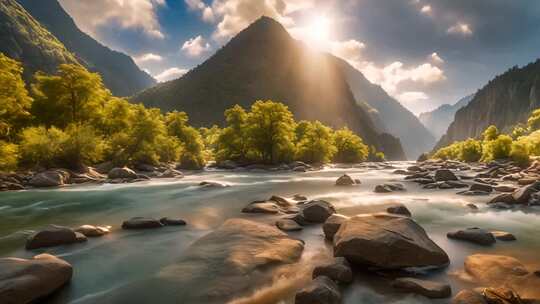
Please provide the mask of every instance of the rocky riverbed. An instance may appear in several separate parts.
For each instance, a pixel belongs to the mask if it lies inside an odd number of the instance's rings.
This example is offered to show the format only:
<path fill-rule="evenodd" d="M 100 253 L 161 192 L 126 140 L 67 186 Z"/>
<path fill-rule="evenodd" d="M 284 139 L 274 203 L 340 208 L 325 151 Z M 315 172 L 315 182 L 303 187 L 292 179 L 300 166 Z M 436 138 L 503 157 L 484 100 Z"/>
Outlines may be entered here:
<path fill-rule="evenodd" d="M 0 193 L 0 257 L 0 297 L 3 301 L 17 296 L 26 302 L 33 284 L 19 284 L 7 289 L 17 269 L 33 268 L 36 277 L 49 282 L 36 297 L 47 295 L 45 303 L 339 303 L 489 303 L 503 298 L 532 302 L 540 297 L 538 289 L 540 264 L 540 213 L 537 163 L 525 170 L 505 161 L 481 166 L 449 162 L 400 163 L 329 166 L 316 171 L 298 164 L 292 168 L 241 168 L 215 169 L 179 175 L 175 174 L 148 179 L 126 172 L 108 172 L 98 185 L 69 185 L 59 188 L 33 189 Z M 58 275 L 40 271 L 40 267 L 51 264 L 58 269 Z M 116 183 L 114 179 L 136 179 L 137 183 Z"/>

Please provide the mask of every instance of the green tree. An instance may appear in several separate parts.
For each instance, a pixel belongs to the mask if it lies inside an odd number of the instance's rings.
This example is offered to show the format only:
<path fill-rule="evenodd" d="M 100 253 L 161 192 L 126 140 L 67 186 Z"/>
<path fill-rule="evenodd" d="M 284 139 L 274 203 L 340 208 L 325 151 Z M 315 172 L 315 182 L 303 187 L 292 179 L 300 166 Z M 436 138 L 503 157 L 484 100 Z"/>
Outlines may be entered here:
<path fill-rule="evenodd" d="M 201 134 L 194 128 L 187 125 L 188 117 L 186 113 L 174 111 L 166 114 L 165 119 L 168 135 L 176 137 L 183 145 L 183 152 L 180 159 L 180 164 L 183 169 L 199 169 L 203 168 L 205 164 L 204 153 L 204 143 Z"/>
<path fill-rule="evenodd" d="M 16 169 L 18 164 L 19 150 L 17 145 L 12 143 L 5 142 L 0 140 L 0 171 L 11 171 Z"/>
<path fill-rule="evenodd" d="M 41 166 L 47 168 L 56 166 L 60 155 L 62 155 L 63 149 L 63 145 L 66 141 L 68 137 L 63 131 L 55 127 L 48 128 L 42 126 L 26 128 L 22 132 L 20 146 L 21 164 L 28 166 Z"/>
<path fill-rule="evenodd" d="M 225 111 L 226 127 L 221 131 L 217 140 L 216 149 L 216 160 L 219 161 L 227 160 L 244 161 L 248 158 L 248 143 L 247 124 L 248 114 L 240 105 L 235 105 L 235 106 Z"/>
<path fill-rule="evenodd" d="M 63 167 L 67 166 L 69 168 L 78 169 L 82 167 L 82 165 L 94 164 L 102 160 L 103 158 L 105 146 L 103 139 L 97 133 L 93 127 L 89 125 L 70 124 L 65 131 L 66 138 L 61 144 L 61 154 L 57 156 L 61 161 Z"/>
<path fill-rule="evenodd" d="M 517 163 L 522 166 L 525 166 L 529 164 L 530 160 L 529 155 L 530 155 L 529 148 L 526 142 L 522 141 L 514 141 L 511 146 L 511 150 L 509 155 L 511 159 Z"/>
<path fill-rule="evenodd" d="M 527 127 L 528 127 L 530 131 L 535 131 L 539 129 L 540 129 L 540 109 L 537 109 L 533 111 L 528 119 L 527 123 Z"/>
<path fill-rule="evenodd" d="M 38 122 L 50 126 L 52 125 L 63 128 L 72 123 L 79 123 L 87 121 L 95 115 L 108 97 L 110 97 L 110 93 L 104 86 L 99 74 L 90 72 L 80 65 L 70 64 L 63 64 L 59 66 L 57 75 L 47 75 L 43 73 L 36 73 L 35 77 L 36 81 L 32 86 L 32 90 L 35 100 L 32 109 L 32 114 L 37 118 Z"/>
<path fill-rule="evenodd" d="M 489 161 L 497 159 L 503 159 L 509 157 L 512 145 L 512 138 L 507 135 L 499 135 L 496 139 L 492 140 L 484 141 L 482 150 L 483 152 L 481 161 Z"/>
<path fill-rule="evenodd" d="M 29 110 L 31 106 L 32 100 L 28 94 L 22 76 L 23 69 L 20 63 L 0 53 L 0 140 L 13 140 L 15 135 L 27 121 L 30 117 Z"/>
<path fill-rule="evenodd" d="M 483 132 L 482 137 L 484 141 L 487 141 L 494 140 L 499 136 L 499 132 L 496 126 L 492 125 L 491 125 Z"/>
<path fill-rule="evenodd" d="M 482 145 L 480 141 L 469 138 L 456 147 L 458 150 L 458 156 L 459 160 L 467 162 L 476 162 L 480 160 L 482 156 Z"/>
<path fill-rule="evenodd" d="M 247 133 L 249 140 L 249 148 L 259 160 L 266 163 L 275 164 L 284 161 L 292 160 L 294 156 L 295 124 L 293 116 L 288 107 L 281 103 L 270 101 L 256 101 L 252 106 L 247 119 Z"/>
<path fill-rule="evenodd" d="M 318 121 L 310 122 L 305 130 L 303 136 L 299 140 L 297 147 L 297 158 L 308 163 L 325 163 L 331 160 L 336 151 L 336 147 L 334 145 L 333 130 Z"/>
<path fill-rule="evenodd" d="M 334 156 L 334 161 L 338 162 L 347 163 L 356 163 L 364 161 L 367 159 L 369 152 L 368 146 L 364 144 L 361 138 L 345 127 L 345 128 L 336 131 L 334 135 L 334 140 L 335 146 L 337 150 Z"/>

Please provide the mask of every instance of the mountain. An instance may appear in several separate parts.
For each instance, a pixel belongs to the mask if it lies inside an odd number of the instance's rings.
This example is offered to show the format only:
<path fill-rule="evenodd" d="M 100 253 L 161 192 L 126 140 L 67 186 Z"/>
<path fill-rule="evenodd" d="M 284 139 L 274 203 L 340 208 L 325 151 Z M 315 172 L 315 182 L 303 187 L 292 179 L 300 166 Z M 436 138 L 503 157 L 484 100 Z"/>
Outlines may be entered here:
<path fill-rule="evenodd" d="M 357 101 L 366 103 L 375 110 L 379 120 L 383 122 L 385 127 L 385 131 L 400 138 L 406 155 L 410 159 L 415 159 L 421 154 L 430 150 L 437 141 L 434 137 L 419 120 L 416 116 L 399 103 L 398 101 L 391 97 L 379 86 L 374 84 L 367 80 L 363 74 L 344 61 L 341 64 L 343 68 L 350 87 Z"/>
<path fill-rule="evenodd" d="M 37 21 L 18 3 L 14 0 L 0 0 L 0 52 L 23 63 L 24 69 L 24 76 L 26 80 L 30 80 L 35 72 L 39 70 L 50 73 L 55 72 L 59 64 L 64 63 L 76 63 L 78 62 L 74 55 L 52 34 Z"/>
<path fill-rule="evenodd" d="M 175 80 L 157 85 L 134 96 L 133 101 L 164 110 L 181 110 L 187 112 L 190 117 L 190 122 L 195 125 L 224 124 L 223 112 L 237 103 L 247 109 L 256 100 L 271 100 L 284 102 L 295 115 L 296 119 L 318 120 L 334 127 L 346 126 L 361 135 L 368 144 L 374 145 L 383 150 L 389 159 L 404 159 L 399 138 L 380 136 L 364 107 L 358 106 L 336 57 L 310 49 L 302 43 L 293 39 L 281 24 L 268 17 L 262 17 L 241 32 L 209 59 L 180 78 Z"/>
<path fill-rule="evenodd" d="M 456 112 L 454 121 L 450 125 L 446 133 L 441 139 L 437 145 L 437 147 L 445 146 L 457 140 L 461 140 L 471 137 L 478 137 L 488 126 L 493 124 L 503 132 L 511 131 L 512 127 L 516 124 L 521 122 L 525 122 L 532 110 L 540 107 L 540 59 L 535 62 L 527 65 L 521 68 L 514 67 L 490 81 L 489 83 L 477 92 L 469 104 Z"/>
<path fill-rule="evenodd" d="M 419 118 L 420 120 L 429 131 L 438 139 L 439 139 L 444 135 L 450 124 L 454 119 L 455 113 L 460 109 L 466 106 L 473 99 L 474 95 L 472 94 L 461 99 L 456 103 L 452 105 L 448 104 L 441 105 L 441 106 L 429 112 L 420 113 Z"/>
<path fill-rule="evenodd" d="M 121 96 L 130 96 L 156 84 L 155 80 L 145 72 L 140 70 L 134 62 L 132 58 L 122 53 L 110 49 L 104 46 L 80 30 L 69 15 L 64 10 L 57 0 L 18 0 L 21 5 L 37 20 L 65 45 L 67 49 L 75 55 L 83 65 L 93 72 L 98 72 L 102 77 L 105 85 L 111 90 L 114 95 Z"/>

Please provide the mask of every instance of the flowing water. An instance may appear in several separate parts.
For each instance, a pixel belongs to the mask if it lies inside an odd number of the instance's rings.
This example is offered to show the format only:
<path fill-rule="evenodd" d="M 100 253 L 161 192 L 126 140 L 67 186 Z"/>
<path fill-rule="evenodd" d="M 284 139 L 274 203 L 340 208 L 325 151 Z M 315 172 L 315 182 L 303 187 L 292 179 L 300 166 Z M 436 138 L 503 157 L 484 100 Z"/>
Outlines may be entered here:
<path fill-rule="evenodd" d="M 448 253 L 452 262 L 447 269 L 430 273 L 429 278 L 451 284 L 454 293 L 469 286 L 452 274 L 462 268 L 465 257 L 474 253 L 498 253 L 514 256 L 531 268 L 540 270 L 540 211 L 534 209 L 506 211 L 489 210 L 484 204 L 490 197 L 468 197 L 456 195 L 457 190 L 425 190 L 414 183 L 403 182 L 402 176 L 391 174 L 394 169 L 378 170 L 364 168 L 330 169 L 305 173 L 207 171 L 188 175 L 182 179 L 155 180 L 133 184 L 64 187 L 60 189 L 11 192 L 0 193 L 0 256 L 31 257 L 38 253 L 47 252 L 65 259 L 74 266 L 74 274 L 71 284 L 49 299 L 47 303 L 102 303 L 114 298 L 116 303 L 147 302 L 133 296 L 142 293 L 151 295 L 152 303 L 183 303 L 173 297 L 179 289 L 184 293 L 196 292 L 197 286 L 172 286 L 155 282 L 147 284 L 149 278 L 180 259 L 190 244 L 217 227 L 229 218 L 241 217 L 272 223 L 276 218 L 262 215 L 243 214 L 239 211 L 251 201 L 269 198 L 272 194 L 289 197 L 295 194 L 305 195 L 312 199 L 323 199 L 333 203 L 340 213 L 347 215 L 381 210 L 389 203 L 401 202 L 408 207 L 416 221 L 423 226 L 433 240 Z M 239 294 L 231 303 L 293 303 L 294 291 L 308 280 L 310 267 L 331 255 L 331 247 L 323 241 L 321 225 L 315 225 L 290 235 L 307 242 L 301 261 L 295 265 L 267 270 L 271 274 L 260 281 L 251 281 L 250 291 Z M 54 224 L 74 227 L 84 224 L 112 226 L 112 232 L 105 237 L 89 239 L 86 243 L 26 252 L 24 246 L 25 236 L 49 224 Z M 429 300 L 419 296 L 401 294 L 389 287 L 389 279 L 359 272 L 353 284 L 343 289 L 344 303 L 445 303 L 449 300 Z M 490 248 L 446 239 L 446 231 L 467 227 L 477 227 L 509 231 L 519 239 L 515 242 L 499 242 Z M 184 218 L 189 226 L 140 231 L 125 231 L 120 228 L 122 221 L 135 216 Z M 405 184 L 407 191 L 387 194 L 373 194 L 375 184 L 399 180 Z M 362 180 L 362 185 L 354 187 L 335 187 L 334 182 L 344 172 Z M 214 181 L 230 184 L 228 188 L 202 189 L 197 186 L 200 181 Z M 204 273 L 184 273 L 183 276 L 198 275 L 214 280 L 214 272 Z M 468 202 L 479 205 L 479 210 L 474 211 L 465 206 Z M 403 162 L 393 164 L 399 168 L 411 165 Z"/>

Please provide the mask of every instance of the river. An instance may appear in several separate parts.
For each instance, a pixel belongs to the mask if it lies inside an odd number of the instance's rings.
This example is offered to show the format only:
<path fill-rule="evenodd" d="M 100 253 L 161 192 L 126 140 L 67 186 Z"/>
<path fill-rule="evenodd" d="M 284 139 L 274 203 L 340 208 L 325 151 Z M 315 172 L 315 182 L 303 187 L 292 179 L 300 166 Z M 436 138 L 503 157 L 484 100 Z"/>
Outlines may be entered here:
<path fill-rule="evenodd" d="M 291 197 L 295 194 L 302 194 L 311 199 L 323 199 L 332 203 L 340 213 L 347 215 L 382 210 L 385 204 L 399 202 L 407 206 L 416 221 L 426 230 L 431 238 L 449 254 L 451 262 L 448 268 L 433 273 L 429 276 L 435 280 L 451 284 L 454 293 L 468 286 L 452 274 L 463 268 L 464 258 L 473 253 L 497 253 L 514 256 L 530 267 L 540 269 L 540 210 L 530 209 L 497 211 L 489 208 L 484 204 L 490 197 L 469 197 L 456 195 L 457 190 L 425 190 L 416 184 L 402 181 L 402 176 L 393 174 L 394 169 L 378 170 L 363 167 L 359 168 L 327 168 L 321 171 L 303 173 L 207 171 L 189 174 L 181 179 L 154 180 L 132 184 L 71 186 L 55 189 L 0 193 L 0 256 L 31 257 L 38 253 L 47 252 L 63 258 L 74 266 L 74 275 L 70 284 L 49 299 L 46 303 L 102 303 L 102 299 L 128 294 L 122 302 L 138 302 L 129 297 L 129 289 L 141 289 L 141 282 L 179 259 L 190 244 L 222 224 L 226 219 L 238 217 L 273 223 L 275 218 L 263 215 L 243 214 L 239 211 L 252 200 L 268 199 L 272 195 Z M 74 227 L 85 224 L 113 226 L 110 234 L 100 238 L 91 238 L 85 243 L 27 252 L 24 247 L 25 236 L 49 224 L 54 224 Z M 343 289 L 344 303 L 446 303 L 450 300 L 429 300 L 420 296 L 402 294 L 389 287 L 385 278 L 359 273 L 353 284 Z M 480 227 L 488 229 L 509 231 L 517 237 L 517 242 L 500 242 L 488 248 L 445 238 L 448 231 L 468 227 Z M 293 293 L 289 285 L 294 285 L 294 281 L 276 280 L 251 288 L 256 293 L 239 294 L 234 303 L 293 303 Z M 316 225 L 289 234 L 306 242 L 306 248 L 299 263 L 308 267 L 331 254 L 331 247 L 324 242 L 321 226 Z M 167 227 L 155 230 L 137 231 L 125 231 L 120 228 L 122 221 L 136 216 L 184 218 L 189 225 L 182 227 Z M 383 194 L 373 193 L 375 185 L 390 181 L 404 183 L 408 191 Z M 167 290 L 156 292 L 149 284 L 148 289 L 156 303 L 179 303 Z M 335 187 L 335 180 L 344 173 L 361 180 L 361 186 Z M 202 181 L 214 181 L 229 184 L 230 188 L 202 189 L 197 185 Z M 392 163 L 397 168 L 406 168 L 410 162 Z M 465 206 L 473 202 L 480 208 L 476 212 Z M 202 274 L 212 279 L 213 273 Z M 184 286 L 164 286 L 173 289 Z"/>

